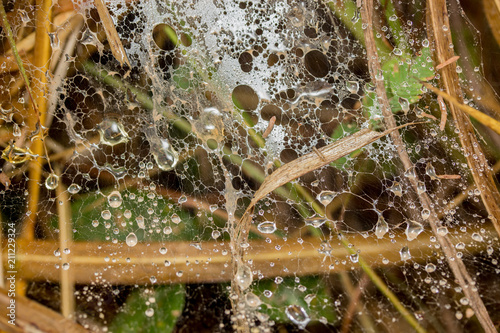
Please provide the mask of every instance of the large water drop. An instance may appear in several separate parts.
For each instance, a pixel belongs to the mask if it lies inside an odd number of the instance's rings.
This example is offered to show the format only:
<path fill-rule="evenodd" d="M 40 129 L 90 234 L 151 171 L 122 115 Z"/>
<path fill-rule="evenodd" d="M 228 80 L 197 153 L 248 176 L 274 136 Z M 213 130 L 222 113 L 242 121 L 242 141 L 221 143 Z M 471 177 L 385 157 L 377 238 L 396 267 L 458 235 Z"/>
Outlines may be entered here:
<path fill-rule="evenodd" d="M 117 208 L 120 207 L 123 201 L 120 192 L 116 191 L 114 191 L 110 193 L 108 197 L 108 201 L 109 205 L 113 208 Z"/>
<path fill-rule="evenodd" d="M 257 226 L 257 229 L 262 233 L 268 234 L 273 233 L 277 230 L 275 223 L 273 222 L 266 221 L 261 223 Z"/>
<path fill-rule="evenodd" d="M 286 308 L 285 312 L 288 318 L 294 323 L 299 326 L 300 329 L 304 329 L 307 325 L 310 320 L 309 316 L 308 315 L 305 310 L 301 306 L 295 305 L 290 305 Z"/>
<path fill-rule="evenodd" d="M 383 216 L 380 215 L 378 219 L 378 221 L 375 228 L 375 235 L 380 239 L 389 231 L 389 227 L 388 224 L 383 217 Z"/>
<path fill-rule="evenodd" d="M 326 206 L 331 203 L 331 202 L 335 197 L 335 192 L 329 191 L 322 191 L 317 197 L 318 201 L 319 201 L 325 206 Z"/>
<path fill-rule="evenodd" d="M 128 135 L 125 130 L 122 124 L 118 120 L 114 119 L 104 119 L 98 126 L 98 130 L 100 134 L 100 139 L 102 144 L 113 146 L 122 143 L 127 142 L 129 139 Z"/>
<path fill-rule="evenodd" d="M 135 247 L 133 246 L 137 245 L 138 241 L 136 234 L 132 232 L 133 233 L 129 233 L 126 238 L 126 244 L 130 247 Z"/>
<path fill-rule="evenodd" d="M 415 239 L 424 229 L 422 225 L 422 224 L 419 223 L 415 221 L 410 220 L 408 221 L 407 222 L 407 227 L 405 232 L 408 240 L 411 241 Z"/>
<path fill-rule="evenodd" d="M 56 189 L 58 185 L 59 181 L 59 177 L 58 176 L 54 174 L 50 174 L 46 179 L 45 181 L 45 185 L 47 189 L 52 190 Z"/>
<path fill-rule="evenodd" d="M 253 274 L 251 270 L 251 268 L 246 265 L 240 265 L 237 270 L 236 277 L 236 281 L 238 285 L 242 290 L 246 290 L 251 284 L 253 280 Z"/>

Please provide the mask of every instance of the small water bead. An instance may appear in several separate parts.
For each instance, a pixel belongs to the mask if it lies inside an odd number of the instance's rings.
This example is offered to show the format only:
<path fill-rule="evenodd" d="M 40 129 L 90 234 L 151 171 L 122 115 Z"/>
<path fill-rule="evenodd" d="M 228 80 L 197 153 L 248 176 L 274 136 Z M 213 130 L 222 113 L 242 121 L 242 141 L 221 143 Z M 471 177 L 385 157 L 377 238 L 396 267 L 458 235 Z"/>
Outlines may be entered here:
<path fill-rule="evenodd" d="M 81 187 L 77 184 L 71 184 L 68 188 L 68 192 L 71 194 L 77 194 L 81 189 Z"/>
<path fill-rule="evenodd" d="M 320 202 L 325 206 L 326 206 L 331 203 L 331 202 L 335 197 L 335 192 L 329 191 L 322 191 L 322 192 L 318 194 L 317 198 L 319 202 Z"/>
<path fill-rule="evenodd" d="M 352 254 L 350 255 L 350 259 L 353 263 L 357 263 L 359 260 L 359 254 L 355 253 L 356 254 Z"/>
<path fill-rule="evenodd" d="M 124 211 L 123 215 L 125 218 L 130 219 L 132 215 L 132 212 L 131 211 L 127 209 L 127 210 Z"/>
<path fill-rule="evenodd" d="M 127 142 L 130 139 L 124 128 L 122 124 L 116 119 L 104 119 L 98 126 L 98 130 L 100 134 L 100 142 L 106 145 L 113 146 L 118 144 Z"/>
<path fill-rule="evenodd" d="M 163 255 L 167 253 L 168 252 L 167 248 L 163 247 L 162 246 L 159 250 L 160 254 L 164 254 Z"/>
<path fill-rule="evenodd" d="M 52 173 L 46 178 L 45 183 L 45 185 L 48 190 L 54 190 L 57 188 L 59 181 L 59 176 L 56 175 Z"/>
<path fill-rule="evenodd" d="M 430 210 L 428 209 L 423 209 L 421 213 L 421 216 L 423 220 L 425 220 L 429 218 L 430 216 Z"/>
<path fill-rule="evenodd" d="M 400 254 L 401 260 L 405 261 L 411 259 L 411 255 L 408 246 L 404 246 L 400 251 Z"/>
<path fill-rule="evenodd" d="M 390 189 L 395 195 L 401 197 L 402 195 L 402 188 L 400 183 L 395 181 Z"/>
<path fill-rule="evenodd" d="M 218 208 L 218 206 L 216 205 L 211 205 L 210 204 L 209 209 L 211 213 L 215 212 Z"/>
<path fill-rule="evenodd" d="M 68 263 L 63 263 L 62 268 L 64 270 L 69 270 L 70 266 L 70 264 Z"/>
<path fill-rule="evenodd" d="M 430 263 L 425 266 L 425 270 L 429 273 L 431 273 L 435 271 L 436 270 L 436 266 L 434 264 Z"/>
<path fill-rule="evenodd" d="M 410 220 L 408 221 L 407 222 L 407 227 L 405 233 L 407 237 L 408 241 L 411 241 L 417 238 L 417 236 L 424 230 L 423 225 L 418 222 Z"/>
<path fill-rule="evenodd" d="M 148 317 L 152 317 L 154 314 L 154 309 L 150 308 L 148 308 L 145 312 L 146 316 Z"/>
<path fill-rule="evenodd" d="M 54 256 L 59 257 L 61 254 L 60 250 L 58 249 L 54 251 Z"/>
<path fill-rule="evenodd" d="M 135 233 L 132 232 L 128 234 L 126 238 L 126 244 L 130 247 L 135 247 L 133 246 L 137 245 L 138 241 L 137 237 Z"/>
<path fill-rule="evenodd" d="M 179 224 L 181 222 L 181 218 L 175 213 L 171 216 L 171 221 L 176 224 Z"/>
<path fill-rule="evenodd" d="M 110 211 L 108 210 L 104 210 L 101 212 L 101 216 L 104 220 L 108 220 L 111 219 L 112 215 Z"/>
<path fill-rule="evenodd" d="M 375 229 L 375 234 L 380 240 L 389 230 L 389 226 L 387 222 L 385 220 L 382 215 L 379 215 L 379 216 Z"/>
<path fill-rule="evenodd" d="M 317 295 L 311 294 L 309 294 L 304 297 L 304 301 L 309 305 L 316 296 Z"/>
<path fill-rule="evenodd" d="M 429 41 L 428 39 L 424 39 L 422 42 L 422 46 L 426 48 L 429 47 Z"/>
<path fill-rule="evenodd" d="M 318 228 L 322 226 L 326 221 L 326 219 L 322 217 L 311 217 L 306 219 L 305 220 L 305 225 L 308 226 L 312 226 L 316 228 Z"/>
<path fill-rule="evenodd" d="M 162 139 L 158 138 L 158 140 L 152 143 L 150 142 L 152 154 L 159 168 L 165 171 L 171 170 L 175 167 L 178 162 L 178 154 L 173 148 L 169 140 L 167 139 Z"/>
<path fill-rule="evenodd" d="M 398 20 L 398 18 L 396 14 L 394 14 L 390 16 L 389 19 L 390 21 L 394 21 L 393 22 Z"/>
<path fill-rule="evenodd" d="M 359 83 L 356 81 L 347 81 L 346 83 L 346 87 L 349 92 L 353 94 L 357 94 L 359 89 Z"/>
<path fill-rule="evenodd" d="M 465 244 L 462 242 L 460 242 L 455 245 L 456 249 L 460 250 L 464 250 L 465 248 Z"/>
<path fill-rule="evenodd" d="M 277 228 L 276 229 L 276 225 L 274 222 L 266 221 L 267 222 L 263 222 L 258 225 L 257 228 L 259 231 L 260 232 L 266 234 L 270 234 L 275 232 Z"/>
<path fill-rule="evenodd" d="M 273 294 L 273 292 L 269 290 L 265 290 L 263 294 L 264 294 L 265 297 L 270 298 Z"/>
<path fill-rule="evenodd" d="M 136 220 L 135 220 L 137 224 L 138 228 L 143 229 L 145 229 L 145 224 L 144 217 L 142 215 L 138 215 L 140 216 L 136 217 Z"/>
<path fill-rule="evenodd" d="M 426 168 L 426 174 L 433 180 L 437 180 L 440 178 L 438 178 L 435 170 L 432 164 L 431 163 L 427 163 Z"/>
<path fill-rule="evenodd" d="M 280 276 L 276 277 L 274 281 L 275 281 L 276 284 L 280 284 L 285 280 L 281 277 Z"/>
<path fill-rule="evenodd" d="M 187 201 L 187 197 L 184 195 L 183 195 L 179 197 L 178 202 L 180 204 L 182 204 L 186 202 Z"/>
<path fill-rule="evenodd" d="M 446 236 L 448 234 L 448 230 L 446 226 L 441 226 L 443 227 L 438 227 L 437 230 L 437 234 L 440 236 Z"/>
<path fill-rule="evenodd" d="M 168 226 L 164 228 L 163 231 L 164 234 L 167 235 L 171 234 L 173 231 L 171 227 L 169 226 Z"/>
<path fill-rule="evenodd" d="M 99 225 L 99 221 L 97 220 L 93 220 L 92 222 L 92 226 L 95 227 L 97 227 Z"/>
<path fill-rule="evenodd" d="M 236 281 L 238 285 L 242 290 L 246 290 L 252 283 L 253 279 L 253 274 L 250 268 L 246 265 L 239 265 L 236 275 Z"/>
<path fill-rule="evenodd" d="M 110 207 L 115 208 L 116 208 L 120 207 L 123 201 L 121 194 L 117 191 L 114 191 L 110 193 L 107 199 L 110 206 Z"/>
<path fill-rule="evenodd" d="M 398 48 L 394 48 L 393 51 L 393 53 L 397 56 L 401 56 L 403 54 L 402 50 Z"/>
<path fill-rule="evenodd" d="M 405 98 L 399 97 L 398 100 L 401 107 L 401 108 L 406 115 L 410 109 L 410 105 L 409 101 Z"/>
<path fill-rule="evenodd" d="M 422 194 L 426 192 L 426 187 L 424 182 L 420 181 L 419 181 L 417 185 L 417 192 L 418 194 Z"/>
<path fill-rule="evenodd" d="M 245 300 L 246 304 L 250 307 L 255 308 L 262 304 L 262 302 L 258 296 L 251 292 L 250 292 L 245 295 Z"/>
<path fill-rule="evenodd" d="M 221 236 L 221 232 L 218 230 L 213 230 L 211 234 L 211 235 L 213 239 L 217 239 Z"/>
<path fill-rule="evenodd" d="M 481 242 L 483 241 L 483 237 L 478 233 L 473 233 L 472 235 L 472 239 L 476 241 Z"/>
<path fill-rule="evenodd" d="M 305 310 L 301 306 L 295 305 L 290 305 L 286 308 L 285 312 L 288 318 L 294 323 L 301 329 L 304 329 L 307 325 L 309 323 L 310 319 L 308 315 Z"/>

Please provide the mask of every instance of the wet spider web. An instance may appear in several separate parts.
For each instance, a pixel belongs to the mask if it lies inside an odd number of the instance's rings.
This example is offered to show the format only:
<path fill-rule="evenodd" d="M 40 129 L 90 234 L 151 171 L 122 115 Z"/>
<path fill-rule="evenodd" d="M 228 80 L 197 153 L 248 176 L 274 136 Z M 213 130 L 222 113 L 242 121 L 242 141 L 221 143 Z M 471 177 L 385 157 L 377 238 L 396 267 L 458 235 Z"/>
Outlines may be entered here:
<path fill-rule="evenodd" d="M 46 76 L 47 110 L 42 122 L 30 127 L 34 114 L 25 113 L 32 103 L 16 74 L 3 74 L 3 186 L 1 190 L 3 223 L 17 223 L 19 252 L 43 255 L 41 264 L 20 258 L 19 280 L 25 281 L 25 294 L 94 331 L 120 332 L 125 331 L 227 331 L 392 331 L 396 330 L 461 331 L 481 329 L 470 293 L 479 295 L 493 322 L 497 322 L 498 237 L 481 199 L 483 189 L 475 187 L 456 125 L 446 104 L 423 85 L 423 81 L 439 87 L 440 73 L 433 58 L 437 46 L 429 35 L 425 2 L 415 1 L 403 5 L 385 1 L 375 4 L 373 22 L 381 69 L 371 77 L 361 10 L 354 3 L 221 1 L 173 2 L 146 0 L 110 2 L 106 5 L 127 59 L 119 59 L 109 40 L 109 28 L 91 0 L 53 5 L 53 31 L 49 34 L 52 53 Z M 483 82 L 479 37 L 457 3 L 450 1 L 449 14 L 470 34 L 452 44 L 462 56 L 459 65 L 452 63 L 464 92 L 465 104 L 484 110 L 481 90 L 474 82 Z M 405 147 L 398 146 L 389 134 L 332 160 L 325 149 L 362 131 L 381 133 L 387 127 L 376 81 L 382 81 L 396 125 L 411 124 L 398 130 Z M 276 187 L 247 211 L 261 184 L 287 164 L 305 156 L 312 156 L 323 165 L 313 169 L 294 163 L 294 169 L 306 168 L 302 175 Z M 35 33 L 34 14 L 39 8 L 24 3 L 7 5 L 15 36 L 22 40 Z M 481 174 L 488 173 L 496 159 L 495 134 L 475 122 L 484 150 Z M 464 263 L 473 283 L 460 284 L 452 268 L 453 262 Z M 30 206 L 33 178 L 39 187 L 39 198 L 34 210 Z M 38 132 L 44 136 L 41 158 L 32 150 Z M 453 257 L 442 251 L 442 238 L 451 241 Z M 32 245 L 22 246 L 21 239 L 30 239 L 28 228 L 32 228 Z M 407 154 L 412 166 L 406 169 L 400 150 Z M 42 171 L 39 180 L 34 179 L 33 167 Z M 251 221 L 246 229 L 241 227 L 244 215 Z M 424 196 L 430 197 L 430 207 L 421 203 Z M 32 225 L 25 221 L 36 216 Z"/>

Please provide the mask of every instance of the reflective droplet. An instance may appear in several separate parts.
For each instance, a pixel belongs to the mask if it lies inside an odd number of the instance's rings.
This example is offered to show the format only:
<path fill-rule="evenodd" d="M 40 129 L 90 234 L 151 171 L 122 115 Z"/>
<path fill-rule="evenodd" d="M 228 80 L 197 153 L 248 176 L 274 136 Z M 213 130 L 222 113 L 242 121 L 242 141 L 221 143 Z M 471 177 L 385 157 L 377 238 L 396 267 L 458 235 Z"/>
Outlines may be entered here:
<path fill-rule="evenodd" d="M 141 215 L 139 215 L 135 220 L 137 224 L 138 228 L 143 229 L 145 229 L 145 224 L 144 217 Z"/>
<path fill-rule="evenodd" d="M 435 271 L 436 270 L 436 266 L 434 264 L 430 263 L 425 266 L 425 270 L 429 273 L 431 273 Z"/>
<path fill-rule="evenodd" d="M 277 229 L 275 223 L 273 222 L 265 221 L 267 222 L 263 222 L 258 225 L 257 228 L 261 233 L 267 234 L 274 233 L 276 230 Z"/>
<path fill-rule="evenodd" d="M 108 210 L 103 210 L 101 213 L 101 217 L 105 220 L 109 220 L 112 216 L 111 212 Z"/>
<path fill-rule="evenodd" d="M 68 192 L 71 194 L 77 194 L 81 189 L 81 187 L 77 184 L 71 184 L 68 188 Z"/>
<path fill-rule="evenodd" d="M 359 89 L 359 83 L 356 81 L 347 81 L 346 83 L 346 87 L 349 92 L 353 94 L 357 94 Z"/>
<path fill-rule="evenodd" d="M 311 217 L 306 219 L 305 220 L 305 224 L 308 226 L 312 226 L 316 228 L 318 228 L 322 226 L 326 221 L 326 219 L 322 217 Z"/>
<path fill-rule="evenodd" d="M 54 256 L 59 257 L 61 254 L 60 250 L 58 249 L 54 251 Z"/>
<path fill-rule="evenodd" d="M 411 259 L 411 255 L 408 246 L 404 246 L 400 251 L 400 254 L 401 260 L 405 261 Z"/>
<path fill-rule="evenodd" d="M 389 227 L 388 224 L 383 217 L 380 214 L 375 228 L 375 235 L 380 239 L 389 231 Z"/>
<path fill-rule="evenodd" d="M 422 46 L 426 48 L 429 47 L 429 41 L 428 39 L 424 39 L 422 42 Z"/>
<path fill-rule="evenodd" d="M 211 205 L 210 204 L 209 209 L 211 213 L 215 212 L 218 208 L 218 206 L 216 205 Z"/>
<path fill-rule="evenodd" d="M 395 195 L 401 197 L 402 195 L 402 191 L 401 184 L 398 182 L 394 182 L 390 189 Z"/>
<path fill-rule="evenodd" d="M 390 16 L 389 19 L 391 21 L 397 21 L 398 19 L 397 15 L 395 14 L 394 14 Z"/>
<path fill-rule="evenodd" d="M 100 134 L 100 142 L 103 144 L 113 146 L 118 144 L 127 142 L 129 139 L 128 135 L 125 130 L 122 124 L 118 120 L 114 119 L 104 119 L 98 126 L 98 130 Z"/>
<path fill-rule="evenodd" d="M 417 177 L 415 170 L 415 169 L 416 168 L 412 167 L 408 169 L 404 172 L 405 177 L 412 179 L 416 179 Z"/>
<path fill-rule="evenodd" d="M 305 310 L 301 306 L 295 305 L 290 305 L 286 308 L 285 312 L 288 318 L 300 328 L 300 329 L 304 329 L 307 325 L 310 320 L 309 316 L 308 315 Z"/>
<path fill-rule="evenodd" d="M 138 241 L 136 234 L 132 232 L 133 233 L 129 233 L 126 238 L 126 244 L 130 247 L 135 247 L 133 246 L 137 245 Z"/>
<path fill-rule="evenodd" d="M 407 237 L 408 240 L 411 241 L 415 239 L 424 229 L 422 225 L 422 224 L 419 223 L 415 221 L 410 220 L 408 221 L 407 222 L 407 227 L 405 233 Z"/>
<path fill-rule="evenodd" d="M 64 270 L 68 270 L 70 268 L 70 264 L 68 263 L 63 263 L 62 268 Z"/>
<path fill-rule="evenodd" d="M 246 290 L 251 284 L 253 280 L 253 274 L 250 268 L 246 265 L 239 265 L 236 275 L 236 281 L 239 286 L 242 290 Z"/>
<path fill-rule="evenodd" d="M 430 162 L 426 164 L 426 174 L 433 180 L 435 180 L 440 179 L 437 176 L 436 172 L 434 168 Z"/>
<path fill-rule="evenodd" d="M 152 146 L 152 153 L 155 160 L 159 168 L 165 171 L 168 171 L 174 168 L 178 161 L 178 154 L 173 148 L 169 140 L 167 139 L 160 139 L 158 144 Z"/>
<path fill-rule="evenodd" d="M 18 124 L 16 123 L 14 123 L 13 127 L 13 131 L 12 133 L 14 137 L 20 137 L 22 134 L 21 130 Z"/>
<path fill-rule="evenodd" d="M 154 314 L 154 309 L 150 308 L 148 308 L 145 312 L 146 316 L 148 317 L 152 317 Z"/>
<path fill-rule="evenodd" d="M 254 294 L 251 292 L 250 292 L 245 295 L 245 301 L 248 306 L 254 308 L 258 307 L 262 302 L 259 297 Z"/>
<path fill-rule="evenodd" d="M 179 224 L 181 222 L 181 218 L 175 213 L 171 216 L 171 221 L 176 224 Z"/>
<path fill-rule="evenodd" d="M 405 114 L 407 114 L 410 108 L 410 104 L 408 100 L 405 98 L 399 97 L 398 100 L 401 107 L 401 108 Z"/>
<path fill-rule="evenodd" d="M 59 177 L 58 176 L 54 174 L 50 174 L 46 179 L 45 181 L 45 185 L 47 189 L 52 190 L 56 189 L 58 185 L 59 181 Z"/>
<path fill-rule="evenodd" d="M 123 201 L 120 192 L 116 191 L 112 191 L 108 196 L 108 201 L 109 205 L 113 208 L 117 208 L 120 207 Z"/>
<path fill-rule="evenodd" d="M 425 193 L 426 189 L 425 183 L 420 181 L 419 181 L 417 185 L 417 192 L 418 194 L 422 194 Z"/>
<path fill-rule="evenodd" d="M 398 48 L 394 48 L 393 51 L 393 53 L 397 56 L 401 56 L 403 54 L 402 50 Z"/>
<path fill-rule="evenodd" d="M 164 254 L 163 255 L 167 253 L 168 252 L 167 248 L 163 247 L 162 246 L 159 250 L 160 254 Z"/>
<path fill-rule="evenodd" d="M 423 209 L 421 213 L 421 216 L 423 220 L 425 220 L 429 218 L 430 217 L 430 213 L 429 209 Z"/>
<path fill-rule="evenodd" d="M 218 230 L 213 230 L 211 234 L 211 235 L 213 239 L 217 239 L 221 236 L 221 232 Z"/>
<path fill-rule="evenodd" d="M 464 250 L 465 248 L 465 244 L 462 242 L 460 242 L 455 245 L 456 249 L 460 250 Z"/>
<path fill-rule="evenodd" d="M 478 233 L 473 233 L 472 235 L 472 239 L 479 242 L 483 241 L 483 237 Z"/>
<path fill-rule="evenodd" d="M 356 254 L 352 254 L 350 255 L 350 259 L 353 263 L 357 263 L 359 260 L 359 254 L 355 253 Z"/>
<path fill-rule="evenodd" d="M 331 203 L 331 201 L 335 198 L 336 194 L 335 192 L 329 191 L 322 191 L 322 192 L 318 194 L 317 198 L 319 202 L 320 202 L 325 206 L 326 206 Z"/>
<path fill-rule="evenodd" d="M 441 226 L 443 227 L 438 227 L 437 230 L 437 234 L 440 236 L 446 236 L 448 232 L 448 230 L 446 226 Z"/>

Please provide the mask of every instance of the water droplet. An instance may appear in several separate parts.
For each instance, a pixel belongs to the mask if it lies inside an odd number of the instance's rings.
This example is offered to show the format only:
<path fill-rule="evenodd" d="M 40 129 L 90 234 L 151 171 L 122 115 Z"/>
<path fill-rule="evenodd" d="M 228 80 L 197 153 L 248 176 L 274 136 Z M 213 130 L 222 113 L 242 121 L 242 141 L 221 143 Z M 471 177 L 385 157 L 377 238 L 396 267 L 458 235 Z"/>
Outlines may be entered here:
<path fill-rule="evenodd" d="M 145 224 L 144 217 L 141 215 L 139 215 L 135 220 L 137 224 L 138 228 L 143 229 L 145 229 Z"/>
<path fill-rule="evenodd" d="M 389 231 L 389 227 L 388 224 L 383 217 L 380 214 L 375 228 L 375 235 L 380 239 Z"/>
<path fill-rule="evenodd" d="M 301 306 L 295 305 L 290 305 L 286 308 L 285 312 L 288 318 L 300 328 L 300 329 L 304 329 L 307 325 L 310 320 L 309 316 L 308 315 L 305 310 Z"/>
<path fill-rule="evenodd" d="M 105 220 L 109 220 L 112 216 L 111 212 L 108 210 L 103 210 L 101 213 L 101 217 Z"/>
<path fill-rule="evenodd" d="M 132 232 L 133 233 L 129 233 L 126 238 L 126 244 L 130 247 L 135 247 L 133 246 L 137 245 L 138 241 L 136 234 Z"/>
<path fill-rule="evenodd" d="M 415 221 L 410 220 L 408 221 L 407 222 L 407 227 L 405 232 L 408 240 L 411 241 L 415 239 L 424 229 L 422 225 L 422 224 L 419 223 Z"/>
<path fill-rule="evenodd" d="M 153 156 L 159 168 L 165 171 L 168 171 L 174 168 L 178 161 L 178 154 L 173 148 L 169 140 L 167 139 L 159 139 L 158 143 L 151 146 Z"/>
<path fill-rule="evenodd" d="M 429 209 L 423 209 L 421 213 L 421 216 L 423 220 L 425 220 L 429 218 L 430 217 L 430 213 Z"/>
<path fill-rule="evenodd" d="M 448 234 L 448 230 L 446 226 L 441 226 L 443 227 L 438 227 L 437 230 L 437 234 L 440 236 L 446 236 Z"/>
<path fill-rule="evenodd" d="M 326 219 L 322 217 L 311 217 L 306 219 L 305 220 L 305 224 L 308 226 L 312 226 L 316 228 L 318 228 L 322 226 L 326 221 Z"/>
<path fill-rule="evenodd" d="M 412 168 L 408 168 L 405 172 L 405 174 L 404 172 L 405 177 L 412 179 L 416 179 L 417 177 L 415 170 L 415 168 L 414 167 L 410 167 Z"/>
<path fill-rule="evenodd" d="M 436 172 L 434 168 L 430 162 L 426 164 L 426 174 L 433 180 L 435 180 L 440 179 L 437 176 Z"/>
<path fill-rule="evenodd" d="M 218 208 L 218 206 L 216 205 L 210 205 L 209 208 L 211 213 L 215 212 Z"/>
<path fill-rule="evenodd" d="M 350 255 L 350 259 L 353 263 L 357 263 L 359 260 L 359 254 L 357 253 L 353 254 Z"/>
<path fill-rule="evenodd" d="M 62 268 L 64 270 L 69 270 L 70 266 L 70 264 L 68 263 L 63 263 Z"/>
<path fill-rule="evenodd" d="M 100 134 L 100 142 L 103 144 L 113 146 L 118 144 L 127 142 L 129 139 L 128 135 L 125 130 L 122 124 L 118 120 L 114 119 L 104 119 L 98 126 L 98 130 Z"/>
<path fill-rule="evenodd" d="M 171 221 L 176 224 L 179 224 L 181 222 L 181 218 L 175 213 L 171 216 Z"/>
<path fill-rule="evenodd" d="M 221 236 L 221 232 L 218 230 L 213 230 L 211 234 L 211 235 L 213 239 L 217 239 Z"/>
<path fill-rule="evenodd" d="M 468 298 L 464 297 L 463 296 L 460 300 L 460 303 L 465 306 L 469 304 L 469 302 Z"/>
<path fill-rule="evenodd" d="M 250 268 L 246 265 L 239 265 L 236 275 L 236 281 L 239 286 L 242 290 L 246 290 L 251 284 L 253 280 L 253 274 Z"/>
<path fill-rule="evenodd" d="M 163 255 L 167 253 L 168 252 L 167 248 L 163 247 L 162 246 L 159 250 L 160 254 L 164 254 Z"/>
<path fill-rule="evenodd" d="M 21 130 L 18 124 L 16 123 L 14 123 L 13 128 L 13 133 L 12 133 L 14 137 L 20 137 L 22 133 L 21 134 Z"/>
<path fill-rule="evenodd" d="M 152 317 L 154 314 L 154 309 L 150 308 L 148 308 L 145 312 L 146 316 L 148 317 Z"/>
<path fill-rule="evenodd" d="M 116 191 L 114 191 L 110 193 L 108 197 L 108 201 L 109 205 L 113 208 L 117 208 L 120 207 L 123 201 L 120 192 Z"/>
<path fill-rule="evenodd" d="M 405 261 L 411 259 L 411 255 L 408 246 L 404 246 L 400 251 L 400 254 L 401 260 Z"/>
<path fill-rule="evenodd" d="M 395 195 L 401 197 L 402 195 L 402 191 L 401 184 L 398 182 L 394 182 L 391 188 L 390 189 Z"/>
<path fill-rule="evenodd" d="M 245 295 L 245 299 L 246 303 L 249 307 L 255 308 L 259 306 L 262 302 L 261 302 L 260 298 L 251 292 L 250 292 Z"/>
<path fill-rule="evenodd" d="M 318 194 L 317 198 L 319 202 L 320 202 L 325 206 L 326 206 L 331 203 L 331 202 L 335 197 L 336 193 L 331 191 L 322 191 L 322 192 Z"/>
<path fill-rule="evenodd" d="M 428 39 L 424 39 L 422 42 L 422 46 L 426 48 L 429 47 L 429 41 Z"/>
<path fill-rule="evenodd" d="M 61 254 L 59 249 L 58 249 L 54 251 L 54 256 L 59 257 Z"/>
<path fill-rule="evenodd" d="M 394 14 L 390 16 L 389 19 L 389 20 L 395 22 L 393 21 L 397 21 L 398 18 L 396 14 Z"/>
<path fill-rule="evenodd" d="M 309 294 L 304 297 L 304 301 L 309 305 L 316 296 L 315 294 Z"/>
<path fill-rule="evenodd" d="M 410 108 L 410 104 L 408 100 L 405 98 L 399 97 L 399 99 L 398 100 L 401 107 L 401 108 L 405 114 L 407 114 Z"/>
<path fill-rule="evenodd" d="M 157 282 L 157 278 L 155 276 L 151 276 L 150 279 L 151 283 L 153 283 L 153 284 Z"/>
<path fill-rule="evenodd" d="M 420 194 L 424 193 L 426 191 L 426 187 L 424 182 L 419 181 L 417 185 L 417 193 Z"/>
<path fill-rule="evenodd" d="M 402 50 L 398 48 L 394 48 L 393 51 L 393 53 L 397 56 L 401 56 L 403 54 Z"/>
<path fill-rule="evenodd" d="M 478 233 L 473 233 L 472 235 L 472 239 L 479 242 L 483 241 L 483 237 Z"/>
<path fill-rule="evenodd" d="M 176 274 L 177 277 L 182 277 L 183 275 L 183 271 L 181 270 L 179 271 L 177 271 Z"/>
<path fill-rule="evenodd" d="M 267 222 L 263 222 L 258 225 L 257 228 L 261 233 L 267 234 L 274 233 L 276 230 L 277 229 L 275 223 L 273 222 L 265 221 Z"/>
<path fill-rule="evenodd" d="M 53 51 L 54 51 L 60 48 L 60 41 L 57 33 L 48 33 L 51 47 Z"/>
<path fill-rule="evenodd" d="M 353 94 L 357 94 L 359 89 L 359 83 L 356 81 L 347 81 L 346 83 L 346 87 L 349 92 Z"/>
<path fill-rule="evenodd" d="M 460 242 L 455 245 L 456 249 L 460 250 L 464 250 L 465 248 L 465 244 L 462 242 Z"/>
<path fill-rule="evenodd" d="M 50 174 L 46 179 L 45 181 L 45 185 L 47 189 L 52 190 L 56 189 L 58 185 L 59 179 L 59 177 L 58 176 L 54 174 Z"/>
<path fill-rule="evenodd" d="M 71 194 L 77 194 L 81 189 L 81 187 L 77 184 L 71 184 L 68 188 L 68 192 Z"/>
<path fill-rule="evenodd" d="M 429 273 L 431 273 L 435 271 L 436 270 L 436 266 L 434 264 L 430 263 L 425 266 L 425 270 Z"/>

